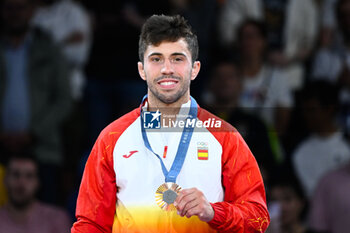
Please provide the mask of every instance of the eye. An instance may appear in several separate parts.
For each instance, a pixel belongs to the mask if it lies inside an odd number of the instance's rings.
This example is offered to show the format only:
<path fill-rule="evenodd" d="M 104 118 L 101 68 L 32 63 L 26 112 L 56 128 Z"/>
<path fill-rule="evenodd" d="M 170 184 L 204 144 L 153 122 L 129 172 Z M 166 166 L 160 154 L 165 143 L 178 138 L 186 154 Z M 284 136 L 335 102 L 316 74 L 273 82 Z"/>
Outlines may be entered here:
<path fill-rule="evenodd" d="M 159 57 L 154 56 L 156 57 L 152 57 L 149 59 L 153 62 L 157 63 L 161 62 L 161 58 Z"/>
<path fill-rule="evenodd" d="M 178 62 L 183 62 L 185 60 L 184 57 L 180 56 L 177 56 L 173 58 L 173 62 L 180 63 Z"/>

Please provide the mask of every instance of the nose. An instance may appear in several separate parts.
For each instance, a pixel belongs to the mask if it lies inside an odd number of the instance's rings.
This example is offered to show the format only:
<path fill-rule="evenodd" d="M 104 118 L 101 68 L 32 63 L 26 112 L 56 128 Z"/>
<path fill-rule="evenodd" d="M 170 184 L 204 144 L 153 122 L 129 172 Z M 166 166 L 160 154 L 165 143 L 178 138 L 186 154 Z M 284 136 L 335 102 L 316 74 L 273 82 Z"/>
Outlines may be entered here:
<path fill-rule="evenodd" d="M 165 60 L 165 62 L 163 64 L 161 71 L 162 74 L 165 75 L 173 74 L 174 72 L 173 67 L 170 61 L 169 60 Z"/>

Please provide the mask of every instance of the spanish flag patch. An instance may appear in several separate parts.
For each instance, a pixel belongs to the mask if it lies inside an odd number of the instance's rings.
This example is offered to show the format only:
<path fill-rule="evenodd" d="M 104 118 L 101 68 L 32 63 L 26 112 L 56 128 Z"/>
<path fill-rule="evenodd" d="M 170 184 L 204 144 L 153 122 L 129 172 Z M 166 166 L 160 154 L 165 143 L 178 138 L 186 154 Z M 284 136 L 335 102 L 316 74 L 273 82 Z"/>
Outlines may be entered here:
<path fill-rule="evenodd" d="M 208 160 L 208 143 L 206 142 L 198 142 L 197 145 L 197 152 L 198 160 Z"/>

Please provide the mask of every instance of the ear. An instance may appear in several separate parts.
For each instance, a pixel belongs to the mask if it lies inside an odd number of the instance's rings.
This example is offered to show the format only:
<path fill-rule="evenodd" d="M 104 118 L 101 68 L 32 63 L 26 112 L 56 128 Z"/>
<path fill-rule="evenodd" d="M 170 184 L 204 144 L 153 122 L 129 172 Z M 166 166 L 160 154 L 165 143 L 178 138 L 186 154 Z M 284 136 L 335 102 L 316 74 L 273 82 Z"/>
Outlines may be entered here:
<path fill-rule="evenodd" d="M 144 66 L 142 62 L 138 62 L 138 71 L 141 78 L 145 81 L 146 81 L 146 77 L 144 69 Z"/>
<path fill-rule="evenodd" d="M 194 80 L 197 76 L 200 70 L 201 64 L 199 61 L 195 61 L 192 68 L 191 76 L 191 80 Z"/>

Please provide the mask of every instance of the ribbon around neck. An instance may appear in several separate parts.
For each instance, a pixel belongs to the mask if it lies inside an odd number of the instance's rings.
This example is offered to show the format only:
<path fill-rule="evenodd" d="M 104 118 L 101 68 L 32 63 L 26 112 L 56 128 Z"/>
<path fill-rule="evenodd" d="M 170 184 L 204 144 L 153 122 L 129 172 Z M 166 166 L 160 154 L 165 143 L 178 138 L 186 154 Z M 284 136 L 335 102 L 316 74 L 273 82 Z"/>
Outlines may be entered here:
<path fill-rule="evenodd" d="M 158 154 L 153 151 L 148 139 L 146 131 L 144 127 L 144 117 L 142 113 L 142 106 L 144 102 L 148 95 L 145 95 L 142 100 L 140 113 L 141 117 L 141 127 L 143 140 L 146 147 L 149 150 L 158 158 L 161 164 L 162 170 L 165 177 L 165 182 L 171 182 L 176 183 L 176 179 L 180 172 L 186 157 L 186 156 L 191 139 L 193 133 L 194 127 L 189 126 L 188 128 L 186 123 L 181 136 L 181 137 L 176 155 L 170 170 L 167 170 L 162 159 Z M 190 97 L 191 99 L 190 111 L 186 120 L 191 119 L 197 119 L 197 114 L 198 110 L 197 103 L 193 97 Z"/>

